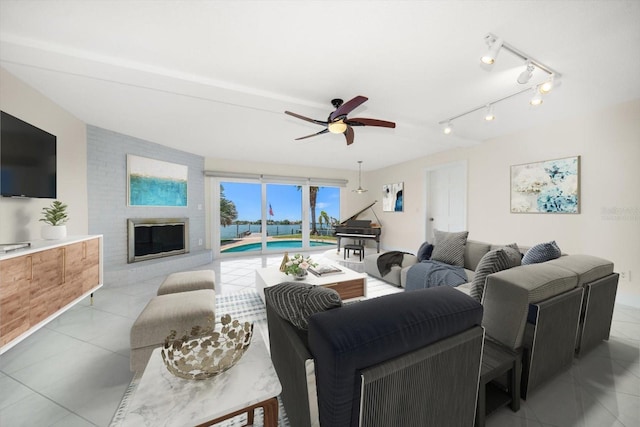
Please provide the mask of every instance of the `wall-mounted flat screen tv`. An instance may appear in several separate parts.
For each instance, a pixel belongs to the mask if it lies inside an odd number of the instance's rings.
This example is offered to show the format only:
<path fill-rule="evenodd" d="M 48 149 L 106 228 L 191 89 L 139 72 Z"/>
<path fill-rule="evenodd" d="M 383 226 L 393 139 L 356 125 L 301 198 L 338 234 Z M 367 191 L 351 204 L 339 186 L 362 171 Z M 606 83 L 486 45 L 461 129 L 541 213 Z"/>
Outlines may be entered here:
<path fill-rule="evenodd" d="M 0 118 L 0 195 L 7 197 L 56 198 L 56 136 L 34 126 L 3 111 Z"/>

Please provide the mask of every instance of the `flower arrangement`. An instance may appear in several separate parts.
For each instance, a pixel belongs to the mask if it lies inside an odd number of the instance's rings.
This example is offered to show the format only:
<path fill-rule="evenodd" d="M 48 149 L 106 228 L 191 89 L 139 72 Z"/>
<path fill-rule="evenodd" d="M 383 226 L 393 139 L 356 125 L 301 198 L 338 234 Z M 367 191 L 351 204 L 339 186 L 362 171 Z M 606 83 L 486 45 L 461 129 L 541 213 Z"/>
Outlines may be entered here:
<path fill-rule="evenodd" d="M 308 268 L 317 266 L 310 257 L 305 257 L 300 254 L 295 254 L 292 258 L 287 261 L 284 266 L 284 273 L 288 275 L 299 276 L 305 276 Z"/>

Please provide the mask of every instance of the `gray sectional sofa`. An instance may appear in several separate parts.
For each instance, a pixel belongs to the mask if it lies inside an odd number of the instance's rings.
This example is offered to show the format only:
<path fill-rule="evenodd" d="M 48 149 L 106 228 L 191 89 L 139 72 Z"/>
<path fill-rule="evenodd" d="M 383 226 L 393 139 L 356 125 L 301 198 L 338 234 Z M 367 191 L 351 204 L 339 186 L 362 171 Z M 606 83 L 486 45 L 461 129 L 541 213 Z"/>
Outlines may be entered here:
<path fill-rule="evenodd" d="M 613 262 L 604 259 L 587 255 L 563 255 L 553 260 L 529 265 L 522 265 L 487 275 L 481 300 L 484 309 L 483 324 L 487 336 L 506 347 L 523 353 L 522 395 L 526 398 L 528 392 L 569 365 L 575 355 L 580 356 L 609 337 L 619 275 L 613 271 Z M 405 254 L 401 264 L 395 266 L 383 277 L 378 270 L 377 259 L 380 254 L 365 256 L 364 263 L 366 273 L 398 286 L 405 287 L 409 269 L 419 261 L 413 254 Z M 501 246 L 479 241 L 467 240 L 464 250 L 464 270 L 467 275 L 468 283 L 455 287 L 460 291 L 470 294 L 476 268 L 484 255 Z"/>

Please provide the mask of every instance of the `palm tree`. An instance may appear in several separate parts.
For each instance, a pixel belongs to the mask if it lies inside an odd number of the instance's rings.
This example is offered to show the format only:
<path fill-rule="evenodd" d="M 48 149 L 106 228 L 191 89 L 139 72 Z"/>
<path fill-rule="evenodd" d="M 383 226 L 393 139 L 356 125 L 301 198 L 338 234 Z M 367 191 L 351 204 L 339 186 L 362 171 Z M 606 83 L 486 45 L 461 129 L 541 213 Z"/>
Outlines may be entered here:
<path fill-rule="evenodd" d="M 323 222 L 327 224 L 328 227 L 330 224 L 330 218 L 326 211 L 322 210 L 320 213 L 320 215 L 318 221 L 320 225 L 320 226 L 322 230 L 322 226 Z"/>
<path fill-rule="evenodd" d="M 227 226 L 232 224 L 234 220 L 236 220 L 238 216 L 237 210 L 235 204 L 224 196 L 224 187 L 220 184 L 220 222 L 222 226 Z"/>
<path fill-rule="evenodd" d="M 311 231 L 311 235 L 317 235 L 319 234 L 317 230 L 316 223 L 316 215 L 315 211 L 316 205 L 317 194 L 320 188 L 316 186 L 309 186 L 310 194 L 310 198 L 311 220 L 311 225 L 312 229 Z M 297 186 L 297 190 L 301 190 L 302 186 Z"/>

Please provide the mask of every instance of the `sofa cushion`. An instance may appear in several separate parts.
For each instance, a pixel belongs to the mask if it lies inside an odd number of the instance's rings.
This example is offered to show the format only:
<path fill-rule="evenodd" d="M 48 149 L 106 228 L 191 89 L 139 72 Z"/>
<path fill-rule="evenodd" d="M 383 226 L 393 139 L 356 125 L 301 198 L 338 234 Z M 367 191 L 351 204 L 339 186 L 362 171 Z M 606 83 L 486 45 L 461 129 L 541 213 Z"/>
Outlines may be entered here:
<path fill-rule="evenodd" d="M 460 266 L 464 266 L 464 261 L 465 247 L 468 235 L 468 231 L 458 232 L 447 232 L 436 230 L 434 230 L 435 239 L 435 243 L 431 258 L 433 260 L 438 261 L 452 265 Z"/>
<path fill-rule="evenodd" d="M 561 257 L 561 251 L 555 241 L 550 241 L 552 242 L 542 243 L 535 245 L 527 251 L 522 259 L 522 265 L 526 265 L 539 263 L 549 261 Z"/>
<path fill-rule="evenodd" d="M 264 289 L 265 297 L 266 302 L 270 305 L 279 316 L 288 321 L 299 329 L 304 330 L 308 329 L 308 318 L 313 314 L 334 308 L 343 306 L 339 295 L 335 290 L 320 286 L 316 286 L 304 283 L 285 282 Z"/>
<path fill-rule="evenodd" d="M 577 254 L 564 256 L 548 262 L 548 264 L 555 265 L 573 272 L 578 275 L 578 286 L 584 286 L 599 279 L 607 276 L 613 274 L 614 266 L 613 262 L 597 257 L 589 255 Z"/>
<path fill-rule="evenodd" d="M 483 310 L 481 305 L 468 296 L 447 286 L 394 294 L 350 304 L 338 309 L 313 315 L 309 320 L 309 348 L 316 362 L 316 373 L 321 425 L 334 426 L 352 425 L 351 420 L 356 419 L 359 408 L 359 371 L 451 336 L 481 323 Z"/>
<path fill-rule="evenodd" d="M 547 263 L 526 265 L 501 271 L 487 276 L 483 298 L 484 312 L 483 324 L 488 335 L 512 349 L 518 348 L 522 345 L 529 304 L 539 302 L 573 289 L 577 286 L 577 275 L 569 270 Z"/>
<path fill-rule="evenodd" d="M 486 253 L 493 249 L 489 243 L 482 242 L 471 240 L 467 240 L 465 245 L 464 264 L 465 269 L 470 270 L 475 270 L 479 262 Z"/>
<path fill-rule="evenodd" d="M 477 266 L 471 288 L 470 295 L 471 296 L 478 301 L 482 301 L 485 286 L 486 278 L 489 275 L 512 267 L 512 262 L 509 256 L 504 249 L 497 249 L 487 252 L 481 259 Z"/>
<path fill-rule="evenodd" d="M 431 257 L 434 247 L 433 245 L 426 241 L 420 246 L 416 254 L 419 263 L 425 260 L 429 260 Z"/>

